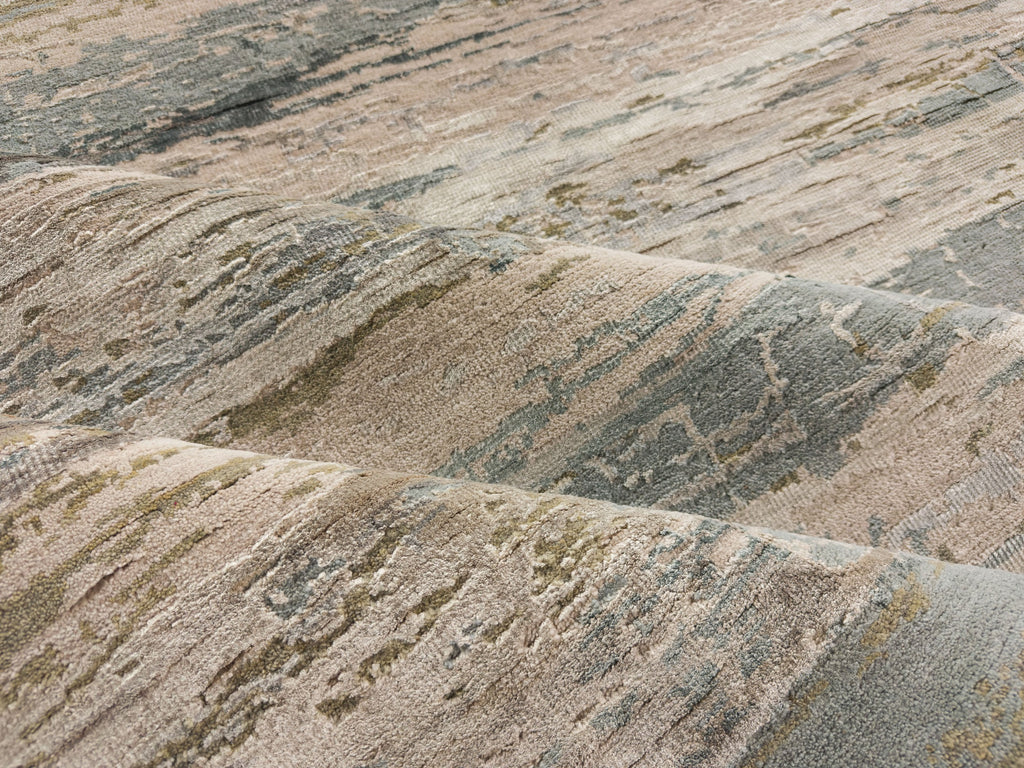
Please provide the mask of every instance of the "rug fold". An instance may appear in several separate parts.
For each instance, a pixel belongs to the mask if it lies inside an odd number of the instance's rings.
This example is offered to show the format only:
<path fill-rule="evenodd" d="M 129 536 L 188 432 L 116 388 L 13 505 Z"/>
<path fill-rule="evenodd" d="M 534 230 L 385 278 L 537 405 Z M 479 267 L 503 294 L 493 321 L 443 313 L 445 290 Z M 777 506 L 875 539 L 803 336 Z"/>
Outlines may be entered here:
<path fill-rule="evenodd" d="M 519 0 L 5 0 L 0 18 L 0 767 L 609 768 L 919 768 L 1024 768 L 1024 112 L 1024 0 L 696 2 Z"/>
<path fill-rule="evenodd" d="M 408 765 L 460 759 L 525 765 L 553 759 L 590 764 L 612 750 L 620 759 L 654 765 L 681 759 L 708 765 L 790 765 L 794 755 L 815 754 L 816 765 L 859 765 L 864 759 L 922 760 L 933 754 L 957 755 L 981 738 L 995 757 L 1016 755 L 1024 678 L 1024 601 L 1017 576 L 811 538 L 751 530 L 705 518 L 496 486 L 275 457 L 8 418 L 2 423 L 0 461 L 20 482 L 3 502 L 0 685 L 5 704 L 4 754 L 20 765 L 175 765 L 226 759 L 250 765 L 307 765 L 326 753 L 345 765 L 380 760 Z M 824 727 L 841 712 L 847 726 L 839 733 Z M 130 713 L 147 711 L 145 724 Z"/>

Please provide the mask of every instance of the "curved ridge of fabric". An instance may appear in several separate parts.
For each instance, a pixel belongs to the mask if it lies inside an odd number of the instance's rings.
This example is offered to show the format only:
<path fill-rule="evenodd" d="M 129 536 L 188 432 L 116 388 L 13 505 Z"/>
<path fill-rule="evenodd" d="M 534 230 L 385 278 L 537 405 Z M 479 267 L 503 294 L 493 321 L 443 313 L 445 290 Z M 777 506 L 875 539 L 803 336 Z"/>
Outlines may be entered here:
<path fill-rule="evenodd" d="M 18 764 L 321 766 L 341 764 L 594 764 L 611 751 L 622 764 L 731 766 L 804 764 L 852 766 L 894 760 L 923 765 L 930 755 L 967 756 L 978 738 L 995 760 L 1019 758 L 1024 697 L 1024 598 L 1013 575 L 814 539 L 752 531 L 716 520 L 502 487 L 268 456 L 0 416 L 0 464 L 26 481 L 0 503 L 0 694 L 4 705 L 0 752 Z M 847 727 L 837 732 L 820 726 L 840 709 Z"/>
<path fill-rule="evenodd" d="M 684 261 L 646 257 L 498 233 L 427 227 L 389 213 L 283 199 L 250 191 L 214 190 L 137 172 L 14 156 L 0 163 L 0 187 L 8 208 L 1 224 L 0 411 L 308 458 L 467 478 L 692 513 L 1019 571 L 1024 570 L 1019 492 L 1024 470 L 1024 433 L 1013 415 L 1024 408 L 1024 324 L 1011 312 Z"/>
<path fill-rule="evenodd" d="M 1024 768 L 1024 119 L 1024 0 L 772 0 L 586 0 L 5 0 L 0 10 L 0 768 L 127 767 L 478 768 Z"/>

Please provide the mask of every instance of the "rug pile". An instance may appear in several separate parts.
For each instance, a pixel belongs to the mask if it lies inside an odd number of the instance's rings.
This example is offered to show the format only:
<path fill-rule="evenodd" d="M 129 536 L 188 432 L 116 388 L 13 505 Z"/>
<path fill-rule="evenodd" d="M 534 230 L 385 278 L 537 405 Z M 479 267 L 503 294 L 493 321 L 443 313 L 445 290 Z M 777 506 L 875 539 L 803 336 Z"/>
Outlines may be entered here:
<path fill-rule="evenodd" d="M 1024 1 L 907 2 L 564 0 L 6 0 L 0 10 L 0 766 L 760 766 L 1024 766 Z"/>

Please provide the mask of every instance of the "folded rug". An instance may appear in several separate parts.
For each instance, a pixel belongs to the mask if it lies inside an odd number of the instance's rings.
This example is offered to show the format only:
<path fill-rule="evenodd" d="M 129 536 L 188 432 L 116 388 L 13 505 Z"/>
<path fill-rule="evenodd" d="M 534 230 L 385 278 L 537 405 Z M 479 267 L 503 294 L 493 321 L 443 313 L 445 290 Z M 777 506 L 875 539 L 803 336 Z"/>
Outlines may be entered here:
<path fill-rule="evenodd" d="M 771 534 L 689 515 L 407 474 L 262 456 L 163 439 L 132 439 L 99 431 L 8 419 L 0 433 L 3 466 L 13 481 L 4 494 L 0 667 L 6 674 L 4 751 L 13 764 L 451 765 L 482 764 L 816 765 L 917 764 L 929 757 L 961 763 L 964 755 L 1020 761 L 1024 704 L 1024 596 L 1015 575 L 813 539 Z"/>
<path fill-rule="evenodd" d="M 718 3 L 404 2 L 17 0 L 0 7 L 0 765 L 1024 766 L 1024 210 L 1023 206 L 1024 2 Z"/>

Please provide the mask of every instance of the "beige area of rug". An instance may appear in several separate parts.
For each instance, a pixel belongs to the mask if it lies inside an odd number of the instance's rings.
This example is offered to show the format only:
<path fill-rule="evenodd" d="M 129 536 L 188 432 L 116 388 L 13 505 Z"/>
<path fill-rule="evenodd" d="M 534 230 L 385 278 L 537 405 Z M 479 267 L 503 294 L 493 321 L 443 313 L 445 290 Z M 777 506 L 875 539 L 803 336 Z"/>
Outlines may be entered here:
<path fill-rule="evenodd" d="M 0 766 L 836 766 L 1024 766 L 1024 159 L 1024 2 L 593 2 L 209 0 L 7 0 L 0 16 Z"/>
<path fill-rule="evenodd" d="M 769 534 L 693 516 L 399 473 L 269 457 L 161 439 L 132 439 L 92 430 L 8 419 L 0 436 L 3 459 L 19 492 L 5 494 L 1 667 L 19 670 L 5 685 L 4 753 L 13 763 L 77 765 L 396 765 L 535 764 L 860 765 L 977 752 L 1020 760 L 1024 598 L 1014 575 L 812 539 Z"/>

